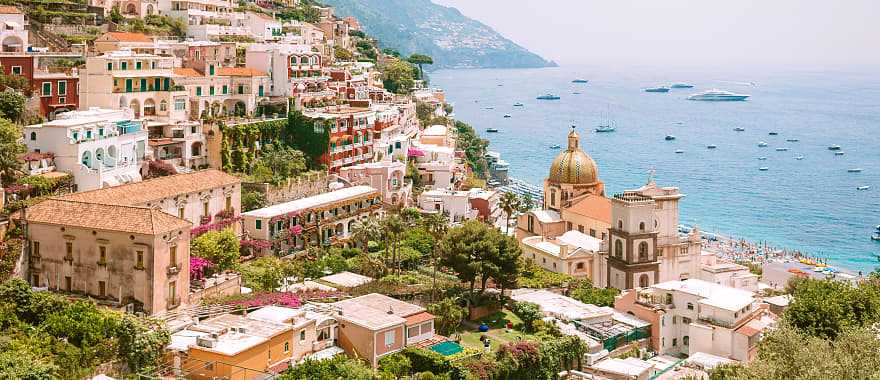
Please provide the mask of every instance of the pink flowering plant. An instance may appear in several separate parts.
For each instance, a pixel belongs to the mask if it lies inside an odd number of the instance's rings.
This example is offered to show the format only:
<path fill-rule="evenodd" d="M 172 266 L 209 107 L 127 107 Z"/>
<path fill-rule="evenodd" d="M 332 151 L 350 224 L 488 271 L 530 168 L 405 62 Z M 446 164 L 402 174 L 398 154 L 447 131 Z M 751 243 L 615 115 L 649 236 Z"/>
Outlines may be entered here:
<path fill-rule="evenodd" d="M 195 256 L 190 256 L 190 278 L 193 280 L 201 280 L 205 278 L 207 274 L 207 272 L 211 270 L 215 267 L 214 263 L 207 259 Z"/>

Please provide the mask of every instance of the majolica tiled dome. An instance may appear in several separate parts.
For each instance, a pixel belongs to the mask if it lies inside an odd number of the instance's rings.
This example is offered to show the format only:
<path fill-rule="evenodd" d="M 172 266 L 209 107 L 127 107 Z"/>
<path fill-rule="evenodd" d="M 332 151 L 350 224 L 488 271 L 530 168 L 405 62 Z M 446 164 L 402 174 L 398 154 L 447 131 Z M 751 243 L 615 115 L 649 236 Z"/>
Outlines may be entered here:
<path fill-rule="evenodd" d="M 594 160 L 579 147 L 579 136 L 573 129 L 568 136 L 568 148 L 557 156 L 552 163 L 548 178 L 549 182 L 565 184 L 591 184 L 598 181 L 598 169 Z"/>

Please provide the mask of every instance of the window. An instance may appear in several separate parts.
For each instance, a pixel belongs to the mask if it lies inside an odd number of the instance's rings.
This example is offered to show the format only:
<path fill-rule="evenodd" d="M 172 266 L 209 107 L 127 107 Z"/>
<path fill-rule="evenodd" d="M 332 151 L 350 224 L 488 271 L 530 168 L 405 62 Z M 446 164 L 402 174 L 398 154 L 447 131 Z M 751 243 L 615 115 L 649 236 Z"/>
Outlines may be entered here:
<path fill-rule="evenodd" d="M 237 88 L 237 94 L 244 94 L 244 86 L 242 85 L 238 85 Z"/>
<path fill-rule="evenodd" d="M 580 233 L 584 233 L 585 230 L 583 225 L 578 225 L 578 230 Z"/>
<path fill-rule="evenodd" d="M 201 96 L 202 94 L 202 88 L 201 86 L 197 86 L 196 89 L 196 96 Z"/>
<path fill-rule="evenodd" d="M 255 229 L 257 230 L 261 230 L 262 228 L 262 221 L 258 219 L 256 220 L 255 221 Z"/>
<path fill-rule="evenodd" d="M 644 261 L 649 261 L 648 252 L 648 243 L 643 241 L 639 245 L 638 251 L 639 257 L 639 261 L 645 262 Z"/>
<path fill-rule="evenodd" d="M 222 94 L 224 94 L 224 95 L 228 93 L 228 87 L 227 85 L 223 85 L 222 88 Z"/>
<path fill-rule="evenodd" d="M 112 71 L 113 69 L 113 64 L 112 62 L 108 62 L 107 65 L 107 69 L 108 71 Z"/>
<path fill-rule="evenodd" d="M 178 210 L 178 217 L 181 219 L 185 219 L 185 207 L 179 207 Z"/>
<path fill-rule="evenodd" d="M 73 245 L 73 243 L 71 242 L 66 242 L 65 245 L 65 251 L 66 255 L 65 258 L 72 259 Z"/>
<path fill-rule="evenodd" d="M 214 74 L 215 76 L 215 66 L 213 65 L 209 65 L 209 75 L 213 76 Z"/>
<path fill-rule="evenodd" d="M 105 297 L 106 295 L 106 282 L 104 281 L 99 281 L 98 284 L 98 295 L 101 297 Z"/>
<path fill-rule="evenodd" d="M 640 222 L 639 226 L 639 230 L 643 232 L 645 231 L 645 224 L 644 222 Z"/>
<path fill-rule="evenodd" d="M 156 63 L 157 62 L 153 61 L 151 63 L 151 69 L 156 69 Z"/>
<path fill-rule="evenodd" d="M 40 278 L 38 274 L 34 274 L 33 277 L 33 283 L 31 283 L 35 286 L 39 286 L 40 284 L 39 280 Z"/>
<path fill-rule="evenodd" d="M 99 263 L 106 263 L 106 257 L 107 247 L 105 246 L 99 246 Z"/>
<path fill-rule="evenodd" d="M 139 249 L 136 253 L 136 268 L 143 269 L 144 267 L 144 251 Z"/>
<path fill-rule="evenodd" d="M 285 342 L 284 345 L 284 352 L 287 353 L 289 352 L 289 342 Z"/>
<path fill-rule="evenodd" d="M 688 346 L 689 344 L 689 336 L 684 336 L 682 340 L 683 345 Z"/>
<path fill-rule="evenodd" d="M 304 343 L 306 340 L 306 332 L 307 331 L 303 330 L 299 332 L 301 333 L 300 334 L 299 338 L 301 343 Z"/>
<path fill-rule="evenodd" d="M 621 259 L 623 258 L 623 245 L 622 240 L 616 240 L 615 243 L 615 247 L 614 254 L 616 258 Z"/>
<path fill-rule="evenodd" d="M 622 229 L 621 230 L 623 229 L 623 225 L 622 220 L 618 220 L 618 229 Z"/>
<path fill-rule="evenodd" d="M 258 96 L 264 96 L 264 86 L 262 85 L 261 84 L 258 88 Z"/>
<path fill-rule="evenodd" d="M 682 317 L 682 323 L 688 325 L 692 323 L 692 320 L 690 318 L 686 317 Z M 685 344 L 687 344 L 686 342 Z"/>
<path fill-rule="evenodd" d="M 50 82 L 42 82 L 42 96 L 51 96 L 52 94 L 52 83 Z"/>
<path fill-rule="evenodd" d="M 65 285 L 64 290 L 68 291 L 68 292 L 72 290 L 72 278 L 69 276 L 65 276 L 64 281 L 65 279 Z"/>
<path fill-rule="evenodd" d="M 576 265 L 576 269 L 579 270 L 583 270 L 584 268 L 584 263 L 582 262 L 578 262 Z"/>
<path fill-rule="evenodd" d="M 206 201 L 204 202 L 203 203 L 203 215 L 204 217 L 208 217 L 210 216 L 209 207 L 209 203 L 210 202 Z"/>
<path fill-rule="evenodd" d="M 677 338 L 673 338 L 672 341 L 672 346 L 675 347 L 677 346 Z"/>
<path fill-rule="evenodd" d="M 185 99 L 181 98 L 179 99 L 175 99 L 175 102 L 174 107 L 175 111 L 184 111 L 186 108 L 186 104 Z"/>
<path fill-rule="evenodd" d="M 174 281 L 170 281 L 168 287 L 168 303 L 172 305 L 176 305 L 177 303 L 176 288 L 176 282 Z"/>
<path fill-rule="evenodd" d="M 592 237 L 596 237 L 596 230 L 594 229 L 590 229 L 589 231 L 589 235 Z"/>
<path fill-rule="evenodd" d="M 229 196 L 228 195 L 225 199 L 225 209 L 228 211 L 232 210 L 232 198 Z"/>
<path fill-rule="evenodd" d="M 410 338 L 420 335 L 418 326 L 414 326 L 407 329 L 407 337 Z"/>
<path fill-rule="evenodd" d="M 31 132 L 30 135 L 30 139 L 31 141 L 35 141 L 36 139 L 36 132 Z"/>
<path fill-rule="evenodd" d="M 394 343 L 396 338 L 395 331 L 396 330 L 392 330 L 385 332 L 384 339 L 384 343 L 386 347 L 390 347 L 395 344 Z"/>
<path fill-rule="evenodd" d="M 209 86 L 209 95 L 215 95 L 215 87 L 213 86 Z"/>
<path fill-rule="evenodd" d="M 169 265 L 176 267 L 177 265 L 177 246 L 171 246 L 169 249 Z"/>
<path fill-rule="evenodd" d="M 33 256 L 35 256 L 39 257 L 40 255 L 40 242 L 36 241 L 33 241 L 32 244 L 32 252 Z"/>
<path fill-rule="evenodd" d="M 140 61 L 136 61 L 136 62 L 135 66 L 136 70 L 141 70 L 142 68 L 142 62 Z"/>
<path fill-rule="evenodd" d="M 160 103 L 160 111 L 164 112 L 167 111 L 167 102 L 166 100 L 162 100 Z"/>
<path fill-rule="evenodd" d="M 127 66 L 128 66 L 127 62 L 124 61 L 120 63 L 121 69 L 122 70 L 127 70 Z"/>
<path fill-rule="evenodd" d="M 688 310 L 694 310 L 694 306 L 693 303 L 688 302 L 686 307 L 687 307 Z"/>

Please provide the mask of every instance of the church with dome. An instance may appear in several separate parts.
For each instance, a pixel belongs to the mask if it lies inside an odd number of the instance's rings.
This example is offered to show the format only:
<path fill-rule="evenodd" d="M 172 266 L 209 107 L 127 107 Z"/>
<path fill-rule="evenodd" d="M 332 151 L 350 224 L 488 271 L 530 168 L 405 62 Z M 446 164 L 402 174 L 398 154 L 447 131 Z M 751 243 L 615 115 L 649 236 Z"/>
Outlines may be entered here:
<path fill-rule="evenodd" d="M 644 186 L 608 197 L 596 163 L 582 148 L 580 135 L 573 128 L 567 137 L 568 145 L 553 161 L 544 184 L 544 194 L 542 206 L 522 214 L 517 219 L 516 237 L 521 243 L 524 258 L 547 270 L 590 280 L 595 286 L 625 289 L 650 286 L 660 282 L 697 278 L 715 283 L 748 288 L 758 283 L 743 266 L 727 263 L 717 263 L 714 253 L 703 252 L 699 231 L 696 227 L 687 234 L 679 233 L 679 202 L 684 196 L 677 187 L 658 187 L 651 177 Z"/>

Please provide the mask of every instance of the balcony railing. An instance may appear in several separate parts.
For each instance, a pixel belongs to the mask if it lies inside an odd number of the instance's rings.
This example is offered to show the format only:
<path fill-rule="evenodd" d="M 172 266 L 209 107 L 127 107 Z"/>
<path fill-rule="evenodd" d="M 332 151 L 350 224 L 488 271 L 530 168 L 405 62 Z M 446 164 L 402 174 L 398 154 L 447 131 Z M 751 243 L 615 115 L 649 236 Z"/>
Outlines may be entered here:
<path fill-rule="evenodd" d="M 169 276 L 178 274 L 180 271 L 180 270 L 179 266 L 175 265 L 169 265 L 167 268 L 167 275 L 169 275 Z"/>

